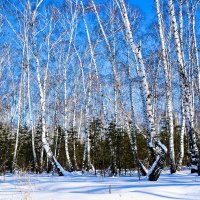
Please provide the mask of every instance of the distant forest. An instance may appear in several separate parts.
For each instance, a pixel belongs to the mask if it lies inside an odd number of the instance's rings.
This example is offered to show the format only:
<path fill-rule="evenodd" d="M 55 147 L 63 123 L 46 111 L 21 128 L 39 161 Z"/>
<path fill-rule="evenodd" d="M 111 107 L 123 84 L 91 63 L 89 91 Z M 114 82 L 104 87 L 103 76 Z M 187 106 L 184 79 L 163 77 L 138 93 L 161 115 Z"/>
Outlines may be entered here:
<path fill-rule="evenodd" d="M 0 169 L 2 173 L 10 172 L 14 173 L 21 169 L 36 173 L 56 171 L 62 177 L 68 172 L 80 170 L 86 172 L 108 176 L 125 174 L 133 170 L 137 170 L 140 176 L 147 176 L 150 181 L 156 181 L 165 166 L 170 168 L 172 174 L 186 165 L 191 168 L 191 173 L 200 173 L 200 125 L 200 50 L 200 13 L 199 0 L 154 0 L 154 14 L 151 21 L 147 20 L 140 9 L 132 5 L 129 1 L 119 0 L 100 1 L 88 0 L 64 0 L 60 1 L 34 0 L 1 0 L 0 5 L 0 151 Z"/>

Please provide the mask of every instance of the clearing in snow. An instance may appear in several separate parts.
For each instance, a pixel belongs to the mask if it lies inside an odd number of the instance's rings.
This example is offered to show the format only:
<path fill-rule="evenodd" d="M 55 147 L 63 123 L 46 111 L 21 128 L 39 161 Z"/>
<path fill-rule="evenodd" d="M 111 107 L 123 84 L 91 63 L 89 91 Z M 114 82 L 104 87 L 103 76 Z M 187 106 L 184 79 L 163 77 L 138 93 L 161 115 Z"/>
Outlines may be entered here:
<path fill-rule="evenodd" d="M 13 175 L 11 174 L 6 174 L 5 176 L 1 176 L 0 183 L 0 200 L 8 200 L 12 199 L 19 200 L 23 199 L 32 200 L 39 200 L 43 199 L 48 200 L 64 200 L 68 199 L 73 200 L 141 200 L 173 199 L 200 200 L 200 177 L 196 174 L 191 174 L 189 170 L 185 170 L 171 175 L 169 170 L 164 170 L 157 182 L 151 182 L 143 177 L 139 180 L 136 173 L 131 176 L 109 177 L 95 176 L 87 174 L 83 175 L 80 173 L 75 173 L 68 176 L 62 177 L 50 174 L 42 174 L 38 175 L 34 174 L 21 173 Z"/>

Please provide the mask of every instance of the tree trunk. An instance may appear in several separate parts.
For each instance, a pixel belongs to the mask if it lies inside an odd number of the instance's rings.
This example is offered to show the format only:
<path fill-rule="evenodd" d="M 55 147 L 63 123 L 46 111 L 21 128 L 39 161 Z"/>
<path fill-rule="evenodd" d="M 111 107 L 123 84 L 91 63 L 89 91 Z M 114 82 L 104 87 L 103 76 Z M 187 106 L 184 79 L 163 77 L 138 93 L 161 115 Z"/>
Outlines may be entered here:
<path fill-rule="evenodd" d="M 14 172 L 15 170 L 17 158 L 17 153 L 19 142 L 19 133 L 20 129 L 21 115 L 21 101 L 22 93 L 23 77 L 23 69 L 22 72 L 20 80 L 19 90 L 18 103 L 18 118 L 17 127 L 16 138 L 14 151 L 13 160 L 12 171 Z"/>
<path fill-rule="evenodd" d="M 184 143 L 185 127 L 185 116 L 183 103 L 181 100 L 181 113 L 182 119 L 181 123 L 180 138 L 180 148 L 177 160 L 177 170 L 181 170 L 182 166 L 182 163 L 184 155 Z"/>
<path fill-rule="evenodd" d="M 125 27 L 128 40 L 132 50 L 136 57 L 140 68 L 138 72 L 139 80 L 140 80 L 143 91 L 142 91 L 145 107 L 144 106 L 145 115 L 147 130 L 147 145 L 151 153 L 154 162 L 150 169 L 148 173 L 149 180 L 151 181 L 155 181 L 158 179 L 161 172 L 164 166 L 166 155 L 167 150 L 165 146 L 161 144 L 155 130 L 155 126 L 152 108 L 151 95 L 149 89 L 147 78 L 147 76 L 141 52 L 140 47 L 136 47 L 132 35 L 130 24 L 128 17 L 127 11 L 123 0 L 119 0 L 120 2 L 119 8 L 121 13 L 122 19 Z"/>
<path fill-rule="evenodd" d="M 181 44 L 179 34 L 178 32 L 176 19 L 174 7 L 173 2 L 172 0 L 168 0 L 169 12 L 172 21 L 172 25 L 174 37 L 176 48 L 177 59 L 179 68 L 179 72 L 181 84 L 181 95 L 183 99 L 183 101 L 186 117 L 186 123 L 188 131 L 189 140 L 189 144 L 190 148 L 192 165 L 191 168 L 191 173 L 197 172 L 199 159 L 199 153 L 196 142 L 196 133 L 194 129 L 194 119 L 193 112 L 191 112 L 191 104 L 189 104 L 190 100 L 191 92 L 190 94 L 189 84 L 185 73 L 185 69 L 184 56 L 183 52 L 181 48 Z"/>
<path fill-rule="evenodd" d="M 42 145 L 49 159 L 54 167 L 57 171 L 60 176 L 61 176 L 65 175 L 65 171 L 54 156 L 47 141 L 46 134 L 46 123 L 45 119 L 46 99 L 46 89 L 47 81 L 48 71 L 50 56 L 50 37 L 48 37 L 47 42 L 47 62 L 45 66 L 44 75 L 44 79 L 45 80 L 41 81 L 40 72 L 40 68 L 39 55 L 37 46 L 36 41 L 37 43 L 36 36 L 35 27 L 35 23 L 36 13 L 39 6 L 42 2 L 42 0 L 36 5 L 36 7 L 34 11 L 29 10 L 31 11 L 29 12 L 32 13 L 32 22 L 30 26 L 31 30 L 32 42 L 32 53 L 33 51 L 36 67 L 36 71 L 37 81 L 39 89 L 40 95 L 41 117 L 42 121 Z M 49 31 L 51 34 L 51 24 L 50 27 L 50 31 Z"/>
<path fill-rule="evenodd" d="M 169 64 L 167 56 L 167 52 L 165 39 L 164 34 L 164 25 L 162 21 L 162 16 L 160 8 L 160 4 L 159 0 L 156 0 L 156 8 L 158 20 L 160 37 L 162 50 L 162 58 L 164 67 L 165 79 L 166 94 L 167 110 L 167 115 L 169 123 L 169 145 L 170 163 L 170 167 L 171 173 L 175 173 L 176 171 L 175 159 L 174 146 L 174 127 L 173 118 L 172 99 L 172 93 L 171 82 L 169 72 Z"/>
<path fill-rule="evenodd" d="M 127 132 L 130 140 L 132 152 L 133 152 L 133 159 L 135 163 L 138 168 L 139 173 L 143 176 L 146 176 L 148 171 L 147 170 L 143 164 L 141 162 L 138 157 L 138 150 L 137 146 L 136 131 L 137 133 L 136 122 L 135 115 L 133 103 L 133 94 L 132 78 L 131 74 L 130 57 L 129 47 L 128 44 L 127 37 L 125 37 L 127 52 L 128 67 L 128 71 L 129 89 L 129 95 L 131 107 L 131 127 L 129 127 L 129 124 L 127 124 L 127 129 L 128 128 Z M 128 123 L 128 120 L 126 118 L 127 123 Z"/>
<path fill-rule="evenodd" d="M 29 115 L 31 128 L 32 138 L 32 147 L 33 155 L 34 163 L 34 167 L 36 171 L 38 170 L 37 157 L 36 158 L 35 142 L 35 134 L 33 122 L 32 112 L 31 97 L 30 81 L 30 71 L 29 60 L 28 62 L 27 68 L 28 72 L 27 71 L 28 75 L 28 95 L 29 111 Z"/>
<path fill-rule="evenodd" d="M 85 107 L 85 123 L 84 121 L 85 127 L 85 142 L 84 153 L 82 165 L 82 170 L 84 173 L 85 169 L 85 168 L 89 171 L 91 168 L 93 172 L 94 170 L 95 172 L 94 167 L 91 162 L 90 151 L 90 135 L 89 130 L 87 130 L 89 127 L 89 107 L 91 99 L 91 95 L 92 73 L 92 63 L 95 67 L 95 69 L 97 69 L 96 65 L 96 61 L 94 57 L 94 54 L 90 38 L 90 35 L 88 29 L 87 23 L 85 17 L 85 11 L 84 6 L 82 0 L 80 1 L 82 10 L 82 15 L 84 23 L 85 29 L 86 32 L 89 45 L 91 57 L 92 62 L 90 64 L 89 81 L 88 98 L 88 100 Z M 86 153 L 87 155 L 87 168 L 85 165 L 86 157 Z"/>

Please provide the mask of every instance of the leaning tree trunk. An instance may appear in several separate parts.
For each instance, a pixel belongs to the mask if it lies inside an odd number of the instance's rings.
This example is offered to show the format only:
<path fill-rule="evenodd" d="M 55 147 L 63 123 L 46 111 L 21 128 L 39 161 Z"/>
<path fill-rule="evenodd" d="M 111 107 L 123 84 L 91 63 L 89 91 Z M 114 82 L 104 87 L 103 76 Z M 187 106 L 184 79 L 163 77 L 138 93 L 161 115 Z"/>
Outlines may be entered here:
<path fill-rule="evenodd" d="M 46 134 L 46 129 L 45 114 L 46 102 L 45 98 L 45 94 L 46 90 L 45 91 L 46 85 L 46 81 L 48 66 L 47 66 L 45 74 L 44 86 L 42 88 L 41 79 L 40 81 L 39 66 L 39 58 L 38 60 L 36 55 L 36 62 L 37 78 L 39 86 L 40 92 L 40 99 L 41 109 L 42 127 L 42 145 L 44 149 L 47 154 L 48 159 L 49 159 L 54 167 L 57 171 L 60 176 L 63 176 L 65 173 L 65 171 L 59 163 L 53 154 L 47 141 Z"/>
<path fill-rule="evenodd" d="M 39 49 L 37 45 L 37 31 L 35 30 L 36 26 L 36 19 L 38 15 L 38 10 L 40 6 L 43 2 L 43 0 L 37 1 L 35 5 L 34 9 L 32 9 L 32 6 L 29 0 L 28 0 L 27 7 L 28 8 L 28 12 L 30 15 L 30 20 L 31 20 L 29 24 L 31 39 L 31 44 L 30 48 L 32 51 L 35 62 L 36 70 L 36 76 L 39 89 L 40 99 L 41 114 L 42 130 L 42 146 L 47 154 L 47 156 L 58 173 L 61 176 L 65 175 L 65 171 L 59 163 L 53 154 L 49 145 L 47 141 L 46 134 L 46 123 L 45 119 L 46 99 L 46 88 L 47 84 L 48 70 L 50 58 L 50 50 L 51 52 L 50 43 L 50 38 L 52 31 L 51 23 L 50 21 L 49 27 L 49 31 L 48 36 L 45 41 L 47 46 L 47 63 L 46 63 L 43 77 L 44 77 L 42 81 L 41 76 L 41 69 Z"/>
<path fill-rule="evenodd" d="M 34 27 L 32 27 L 32 37 L 33 41 L 34 55 L 36 64 L 36 68 L 37 80 L 39 88 L 40 94 L 41 115 L 42 127 L 42 145 L 49 159 L 54 167 L 57 171 L 60 176 L 63 176 L 65 173 L 65 171 L 54 156 L 47 141 L 46 134 L 46 128 L 45 115 L 46 101 L 45 97 L 47 80 L 48 64 L 50 57 L 50 50 L 48 50 L 48 56 L 47 54 L 48 60 L 45 69 L 44 82 L 42 86 L 42 84 L 40 74 L 40 68 L 39 55 L 37 49 L 35 37 Z M 48 41 L 48 49 L 49 47 L 49 39 Z"/>
<path fill-rule="evenodd" d="M 131 125 L 129 128 L 129 124 L 127 119 L 126 118 L 127 124 L 127 131 L 131 145 L 131 147 L 133 154 L 133 159 L 138 168 L 138 172 L 143 176 L 146 176 L 148 171 L 147 170 L 143 164 L 141 162 L 138 157 L 138 150 L 137 145 L 136 132 L 137 132 L 135 115 L 133 103 L 133 96 L 132 91 L 133 93 L 132 78 L 131 74 L 130 57 L 130 53 L 128 45 L 127 37 L 125 37 L 127 52 L 128 67 L 128 71 L 129 89 L 129 94 L 131 109 Z"/>
<path fill-rule="evenodd" d="M 47 154 L 48 159 L 49 159 L 54 167 L 57 171 L 59 176 L 63 176 L 65 174 L 65 170 L 62 167 L 58 162 L 50 148 L 50 147 L 47 141 L 46 134 L 46 130 L 45 113 L 45 100 L 43 96 L 43 93 L 41 96 L 40 102 L 41 100 L 41 104 L 42 120 L 42 144 L 44 149 Z"/>
<path fill-rule="evenodd" d="M 175 173 L 176 171 L 175 159 L 174 146 L 174 124 L 173 120 L 172 97 L 172 93 L 171 82 L 169 72 L 169 61 L 168 61 L 166 45 L 164 34 L 164 25 L 162 19 L 162 14 L 160 8 L 160 4 L 159 0 L 156 0 L 156 8 L 158 20 L 159 30 L 161 43 L 162 51 L 162 58 L 164 67 L 165 79 L 166 95 L 167 109 L 167 113 L 169 124 L 169 146 L 170 164 L 171 168 L 170 166 L 171 173 Z"/>
<path fill-rule="evenodd" d="M 130 24 L 128 17 L 127 11 L 123 0 L 119 0 L 121 4 L 118 4 L 121 14 L 123 22 L 125 27 L 128 40 L 132 50 L 136 57 L 140 68 L 138 72 L 139 80 L 140 80 L 143 91 L 142 92 L 144 100 L 145 105 L 144 106 L 145 115 L 147 130 L 147 145 L 151 153 L 154 162 L 149 171 L 147 175 L 150 181 L 155 181 L 158 179 L 161 172 L 164 166 L 164 164 L 166 157 L 167 148 L 160 142 L 158 137 L 156 133 L 154 119 L 152 109 L 151 95 L 149 89 L 147 78 L 147 76 L 141 52 L 140 47 L 136 47 L 132 35 Z"/>

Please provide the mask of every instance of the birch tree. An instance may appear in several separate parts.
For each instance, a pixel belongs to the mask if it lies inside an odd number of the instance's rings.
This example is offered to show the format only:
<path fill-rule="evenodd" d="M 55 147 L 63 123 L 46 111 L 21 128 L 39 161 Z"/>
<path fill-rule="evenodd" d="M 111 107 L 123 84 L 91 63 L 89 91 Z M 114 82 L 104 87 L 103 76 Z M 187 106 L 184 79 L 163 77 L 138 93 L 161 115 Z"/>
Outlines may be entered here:
<path fill-rule="evenodd" d="M 18 104 L 18 116 L 17 125 L 16 136 L 15 145 L 13 159 L 13 164 L 12 168 L 14 173 L 15 169 L 17 162 L 16 164 L 17 160 L 17 154 L 19 143 L 19 135 L 20 131 L 21 115 L 21 110 L 22 98 L 22 94 L 23 78 L 23 70 L 21 75 L 19 87 Z"/>
<path fill-rule="evenodd" d="M 16 18 L 20 16 L 20 19 L 17 24 L 18 28 L 15 28 L 13 23 L 7 18 L 5 18 L 9 26 L 16 36 L 19 42 L 22 47 L 22 64 L 21 66 L 23 81 L 20 82 L 21 88 L 20 86 L 19 93 L 19 100 L 22 101 L 22 88 L 21 87 L 25 85 L 24 84 L 25 72 L 27 72 L 28 96 L 29 114 L 31 130 L 32 134 L 32 148 L 34 164 L 34 167 L 37 171 L 37 163 L 36 156 L 34 138 L 35 140 L 32 113 L 31 99 L 30 78 L 30 59 L 29 44 L 29 40 L 28 15 L 28 11 L 27 6 L 25 6 L 23 11 L 20 10 L 15 6 L 9 2 L 8 3 L 9 5 L 15 9 L 15 11 L 18 11 L 19 16 L 15 16 Z M 17 128 L 17 132 L 15 148 L 14 156 L 13 161 L 13 170 L 16 163 L 16 156 L 18 146 L 19 134 L 20 121 L 22 117 L 25 118 L 25 116 L 21 116 L 22 105 L 18 103 L 18 117 L 19 119 Z M 24 105 L 26 104 L 24 100 Z M 26 92 L 24 91 L 23 91 L 24 94 Z"/>
<path fill-rule="evenodd" d="M 179 153 L 177 159 L 177 170 L 181 170 L 183 158 L 184 156 L 184 144 L 185 128 L 185 116 L 183 102 L 181 98 L 181 118 L 182 116 L 181 123 L 180 138 L 180 148 Z"/>
<path fill-rule="evenodd" d="M 116 66 L 115 49 L 114 29 L 113 26 L 113 19 L 111 19 L 111 32 L 113 43 L 113 48 L 112 50 L 111 45 L 108 39 L 108 37 L 106 33 L 102 23 L 98 12 L 95 4 L 93 0 L 91 0 L 92 5 L 100 28 L 102 34 L 106 44 L 106 48 L 109 56 L 109 60 L 112 68 L 113 77 L 113 81 L 114 99 L 114 120 L 116 125 L 118 125 L 118 113 L 117 115 L 118 109 L 118 99 L 121 95 L 120 86 L 120 80 L 117 74 Z M 114 149 L 111 146 L 111 152 L 113 159 L 112 163 L 110 167 L 112 170 L 111 174 L 116 174 L 116 157 Z M 111 13 L 113 13 L 112 10 Z M 112 144 L 112 141 L 111 142 Z"/>
<path fill-rule="evenodd" d="M 176 49 L 177 60 L 179 69 L 179 73 L 181 85 L 181 95 L 183 99 L 183 103 L 185 111 L 186 117 L 186 122 L 188 130 L 189 143 L 190 147 L 191 159 L 192 163 L 191 170 L 192 173 L 197 172 L 198 168 L 199 157 L 199 153 L 196 142 L 196 133 L 194 125 L 194 118 L 193 113 L 191 110 L 190 97 L 191 95 L 189 86 L 188 79 L 185 72 L 185 66 L 183 50 L 181 48 L 180 36 L 179 35 L 177 24 L 175 13 L 174 4 L 172 0 L 168 0 L 169 14 L 171 16 L 173 32 Z"/>
<path fill-rule="evenodd" d="M 29 114 L 30 124 L 31 128 L 32 140 L 32 149 L 33 153 L 34 167 L 37 171 L 38 170 L 37 157 L 36 158 L 35 141 L 35 134 L 33 121 L 32 110 L 31 92 L 31 82 L 30 78 L 31 74 L 30 67 L 30 55 L 29 46 L 30 48 L 29 39 L 29 32 L 28 26 L 29 28 L 28 21 L 28 9 L 25 10 L 24 19 L 24 37 L 25 53 L 25 57 L 24 62 L 25 67 L 27 70 L 27 76 L 28 92 L 28 96 Z"/>
<path fill-rule="evenodd" d="M 197 86 L 199 92 L 200 90 L 200 71 L 199 67 L 200 69 L 199 59 L 198 48 L 196 36 L 196 14 L 198 7 L 200 1 L 198 0 L 196 0 L 192 6 L 191 14 L 192 28 L 192 47 L 194 55 L 194 58 L 195 68 L 197 72 Z"/>
<path fill-rule="evenodd" d="M 44 76 L 42 81 L 41 73 L 40 56 L 37 44 L 37 40 L 36 36 L 37 34 L 35 24 L 38 13 L 38 9 L 41 4 L 42 4 L 43 0 L 39 0 L 41 1 L 37 1 L 37 2 L 34 9 L 33 10 L 29 1 L 28 3 L 28 7 L 30 15 L 30 28 L 32 40 L 31 39 L 32 44 L 31 49 L 34 57 L 36 68 L 36 73 L 39 90 L 40 96 L 41 115 L 42 127 L 42 145 L 48 157 L 52 164 L 55 168 L 60 176 L 61 176 L 65 175 L 65 171 L 59 163 L 53 154 L 47 140 L 46 133 L 46 121 L 45 117 L 46 107 L 46 91 L 49 66 L 50 58 L 50 50 L 51 52 L 50 46 L 50 42 L 52 19 L 51 19 L 49 23 L 50 29 L 49 34 L 46 39 L 47 41 L 47 60 L 44 71 Z"/>
<path fill-rule="evenodd" d="M 67 123 L 67 64 L 69 59 L 73 37 L 76 26 L 77 10 L 77 2 L 76 0 L 74 11 L 72 14 L 72 18 L 69 25 L 70 25 L 69 40 L 66 56 L 64 63 L 64 98 L 65 108 L 64 121 L 65 139 L 65 150 L 67 162 L 67 167 L 69 170 L 70 171 L 72 170 L 72 166 L 71 161 L 69 154 L 68 145 L 68 140 Z M 72 4 L 71 6 L 73 6 Z"/>
<path fill-rule="evenodd" d="M 165 146 L 161 143 L 156 132 L 152 110 L 151 95 L 149 89 L 147 78 L 147 74 L 146 73 L 141 51 L 140 46 L 138 48 L 135 44 L 133 38 L 126 8 L 123 0 L 119 0 L 120 4 L 118 3 L 122 18 L 125 27 L 128 40 L 132 50 L 136 57 L 140 68 L 138 72 L 138 77 L 141 82 L 141 84 L 143 91 L 144 96 L 143 96 L 145 104 L 144 106 L 146 124 L 147 128 L 147 144 L 153 158 L 154 162 L 151 167 L 147 175 L 150 181 L 156 181 L 159 177 L 162 170 L 164 166 L 164 162 L 166 157 L 167 150 Z"/>
<path fill-rule="evenodd" d="M 162 16 L 160 8 L 160 4 L 159 0 L 156 0 L 156 9 L 157 13 L 159 30 L 161 43 L 162 53 L 162 58 L 164 67 L 165 79 L 166 94 L 167 110 L 167 116 L 169 120 L 169 151 L 170 157 L 171 173 L 177 172 L 176 171 L 175 161 L 174 146 L 174 127 L 173 120 L 174 122 L 173 115 L 172 100 L 172 96 L 171 79 L 170 81 L 171 76 L 169 74 L 169 64 L 167 55 L 166 44 L 164 34 L 164 25 L 162 21 Z"/>

